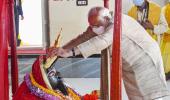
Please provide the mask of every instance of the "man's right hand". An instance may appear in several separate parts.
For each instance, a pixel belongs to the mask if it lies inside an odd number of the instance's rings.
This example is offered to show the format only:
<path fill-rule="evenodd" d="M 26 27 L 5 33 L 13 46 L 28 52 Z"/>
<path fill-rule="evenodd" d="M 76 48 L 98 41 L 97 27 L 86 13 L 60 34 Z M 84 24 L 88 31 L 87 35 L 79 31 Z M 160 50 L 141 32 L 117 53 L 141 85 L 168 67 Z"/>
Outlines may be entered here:
<path fill-rule="evenodd" d="M 70 50 L 64 49 L 60 47 L 54 48 L 56 47 L 50 47 L 47 51 L 47 57 L 51 57 L 58 56 L 66 58 L 72 56 L 72 51 Z"/>
<path fill-rule="evenodd" d="M 55 56 L 54 52 L 56 48 L 57 47 L 49 47 L 47 50 L 47 58 L 54 57 Z"/>

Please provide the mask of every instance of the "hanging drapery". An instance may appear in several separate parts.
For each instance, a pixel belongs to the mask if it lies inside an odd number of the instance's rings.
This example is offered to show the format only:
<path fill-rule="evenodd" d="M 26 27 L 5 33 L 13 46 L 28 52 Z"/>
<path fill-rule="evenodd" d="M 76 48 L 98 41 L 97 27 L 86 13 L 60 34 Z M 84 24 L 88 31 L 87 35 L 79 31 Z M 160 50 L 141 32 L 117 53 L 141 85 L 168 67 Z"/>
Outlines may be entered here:
<path fill-rule="evenodd" d="M 8 75 L 8 52 L 7 39 L 9 30 L 7 26 L 8 26 L 8 18 L 10 17 L 7 17 L 7 1 L 5 0 L 0 0 L 0 54 L 1 58 L 0 63 L 0 85 L 1 83 L 0 92 L 0 96 L 1 100 L 9 100 L 9 88 L 8 84 L 9 86 Z"/>

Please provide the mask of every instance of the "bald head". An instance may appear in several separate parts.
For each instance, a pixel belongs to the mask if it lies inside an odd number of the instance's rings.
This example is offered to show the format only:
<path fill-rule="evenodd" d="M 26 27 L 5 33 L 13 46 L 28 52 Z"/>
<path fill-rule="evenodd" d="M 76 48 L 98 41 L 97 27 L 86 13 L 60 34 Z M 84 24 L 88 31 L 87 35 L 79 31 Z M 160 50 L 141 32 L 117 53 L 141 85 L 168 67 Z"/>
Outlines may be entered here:
<path fill-rule="evenodd" d="M 110 14 L 108 9 L 103 7 L 94 7 L 91 9 L 90 10 L 88 14 L 88 21 L 91 26 L 103 26 L 101 25 L 106 24 L 106 21 L 111 19 L 111 14 Z"/>

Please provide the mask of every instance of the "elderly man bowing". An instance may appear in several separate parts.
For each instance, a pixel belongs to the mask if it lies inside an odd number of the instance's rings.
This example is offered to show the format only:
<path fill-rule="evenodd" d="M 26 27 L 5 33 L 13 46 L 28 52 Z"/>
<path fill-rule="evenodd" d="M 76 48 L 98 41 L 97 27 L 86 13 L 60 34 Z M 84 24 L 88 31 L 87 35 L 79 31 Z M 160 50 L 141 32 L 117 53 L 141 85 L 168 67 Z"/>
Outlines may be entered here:
<path fill-rule="evenodd" d="M 133 19 L 125 15 L 123 15 L 122 20 L 122 39 L 121 43 L 122 47 L 121 47 L 123 70 L 123 78 L 126 90 L 129 100 L 153 100 L 160 99 L 165 96 L 169 95 L 169 91 L 168 91 L 165 79 L 163 67 L 162 60 L 159 47 L 156 41 L 152 39 L 152 38 L 140 24 Z M 85 32 L 62 47 L 60 48 L 50 48 L 49 51 L 49 55 L 52 56 L 57 55 L 62 57 L 66 57 L 78 55 L 82 55 L 86 58 L 108 47 L 111 47 L 113 40 L 113 21 L 108 9 L 101 7 L 94 7 L 89 11 L 88 18 L 89 26 Z"/>

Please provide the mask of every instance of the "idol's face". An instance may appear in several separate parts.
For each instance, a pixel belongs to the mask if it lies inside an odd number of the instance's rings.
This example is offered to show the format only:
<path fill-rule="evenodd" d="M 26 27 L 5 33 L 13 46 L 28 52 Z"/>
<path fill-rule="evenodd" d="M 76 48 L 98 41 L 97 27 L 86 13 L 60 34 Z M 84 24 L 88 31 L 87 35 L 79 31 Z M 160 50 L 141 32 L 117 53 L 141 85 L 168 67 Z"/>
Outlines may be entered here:
<path fill-rule="evenodd" d="M 59 72 L 57 71 L 56 70 L 54 67 L 51 69 L 50 68 L 47 74 L 49 81 L 51 85 L 54 90 L 60 90 L 64 95 L 68 95 L 67 88 L 64 84 L 61 76 Z"/>

